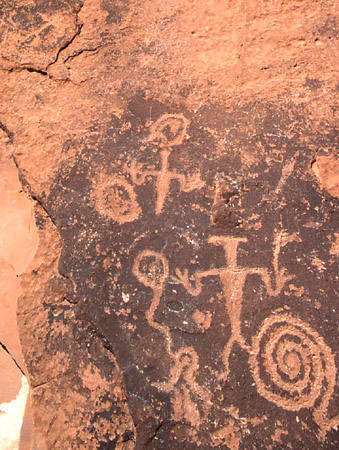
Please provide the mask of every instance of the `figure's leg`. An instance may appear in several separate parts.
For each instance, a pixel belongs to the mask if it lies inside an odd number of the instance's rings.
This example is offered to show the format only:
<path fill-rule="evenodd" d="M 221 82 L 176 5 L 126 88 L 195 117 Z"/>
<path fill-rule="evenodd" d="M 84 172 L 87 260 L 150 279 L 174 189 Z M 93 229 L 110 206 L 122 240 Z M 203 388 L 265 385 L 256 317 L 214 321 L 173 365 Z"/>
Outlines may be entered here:
<path fill-rule="evenodd" d="M 247 274 L 246 272 L 236 272 L 233 270 L 226 269 L 223 273 L 220 273 L 220 277 L 225 298 L 225 304 L 230 322 L 231 334 L 229 339 L 223 350 L 222 358 L 225 369 L 221 376 L 222 379 L 226 380 L 229 373 L 229 360 L 232 348 L 234 343 L 238 343 L 241 348 L 249 352 L 249 347 L 246 343 L 241 331 L 241 318 L 243 295 L 243 289 Z"/>

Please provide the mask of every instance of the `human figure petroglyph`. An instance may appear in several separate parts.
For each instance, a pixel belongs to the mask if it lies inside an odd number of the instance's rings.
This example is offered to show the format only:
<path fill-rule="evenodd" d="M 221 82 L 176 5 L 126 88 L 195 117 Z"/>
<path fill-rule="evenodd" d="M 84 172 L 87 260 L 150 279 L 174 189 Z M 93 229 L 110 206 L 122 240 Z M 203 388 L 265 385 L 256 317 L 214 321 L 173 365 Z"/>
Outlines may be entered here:
<path fill-rule="evenodd" d="M 173 362 L 170 371 L 168 380 L 161 382 L 157 382 L 153 383 L 154 386 L 166 392 L 173 393 L 171 400 L 175 419 L 179 420 L 184 417 L 196 425 L 200 424 L 200 413 L 191 397 L 197 397 L 202 403 L 202 410 L 207 413 L 211 406 L 210 395 L 208 390 L 202 388 L 196 381 L 196 376 L 199 366 L 199 359 L 197 354 L 193 347 L 182 347 L 175 351 L 172 348 L 172 339 L 169 327 L 155 321 L 154 316 L 155 312 L 159 305 L 163 290 L 164 284 L 169 275 L 169 266 L 166 257 L 161 253 L 146 249 L 140 252 L 135 259 L 132 270 L 133 273 L 139 281 L 147 287 L 151 288 L 153 294 L 150 305 L 145 314 L 147 320 L 150 326 L 160 332 L 164 337 L 166 349 Z M 191 418 L 188 410 L 195 411 Z"/>
<path fill-rule="evenodd" d="M 150 132 L 147 141 L 157 141 L 161 147 L 173 146 L 182 144 L 185 138 L 187 130 L 189 124 L 189 120 L 182 114 L 164 114 L 150 126 Z"/>
<path fill-rule="evenodd" d="M 283 236 L 281 232 L 275 236 L 273 256 L 274 284 L 272 282 L 268 269 L 259 267 L 250 268 L 246 267 L 239 267 L 237 261 L 237 251 L 239 243 L 247 242 L 247 238 L 238 238 L 230 236 L 211 236 L 208 241 L 216 245 L 223 245 L 227 261 L 227 266 L 194 273 L 193 282 L 189 279 L 187 268 L 183 271 L 177 270 L 174 280 L 183 285 L 187 291 L 193 295 L 199 295 L 202 290 L 202 279 L 211 276 L 218 276 L 222 286 L 231 326 L 231 335 L 224 348 L 222 357 L 225 369 L 219 379 L 227 379 L 229 372 L 229 360 L 232 348 L 235 343 L 248 352 L 251 371 L 259 394 L 268 400 L 285 409 L 293 411 L 297 411 L 303 408 L 314 408 L 313 417 L 320 429 L 319 438 L 324 439 L 327 431 L 339 424 L 339 417 L 327 418 L 327 411 L 335 387 L 336 371 L 334 356 L 322 337 L 307 324 L 289 314 L 274 313 L 264 321 L 257 335 L 253 337 L 251 345 L 247 344 L 241 332 L 241 314 L 244 284 L 248 275 L 253 274 L 259 275 L 265 284 L 268 294 L 274 296 L 279 294 L 287 281 L 291 278 L 284 269 L 280 269 L 278 260 Z M 271 384 L 264 381 L 261 375 L 263 369 L 268 377 Z"/>
<path fill-rule="evenodd" d="M 247 238 L 228 236 L 211 236 L 207 242 L 217 245 L 221 245 L 224 249 L 227 262 L 227 266 L 196 272 L 193 277 L 193 282 L 190 281 L 187 268 L 182 271 L 176 269 L 176 275 L 173 279 L 184 286 L 189 293 L 195 296 L 199 295 L 202 290 L 202 280 L 208 277 L 215 276 L 219 277 L 222 287 L 226 304 L 226 309 L 230 320 L 231 328 L 231 336 L 224 348 L 222 358 L 224 366 L 224 370 L 220 377 L 227 380 L 229 372 L 229 359 L 233 345 L 237 342 L 241 348 L 249 352 L 251 348 L 246 343 L 241 331 L 241 316 L 243 296 L 243 290 L 247 276 L 252 274 L 256 274 L 260 276 L 265 284 L 268 294 L 274 296 L 280 293 L 284 285 L 291 277 L 287 275 L 285 269 L 279 269 L 278 261 L 281 244 L 281 234 L 278 234 L 274 241 L 273 265 L 274 271 L 274 286 L 272 283 L 270 274 L 267 268 L 257 267 L 250 268 L 238 266 L 237 259 L 237 252 L 239 243 L 243 242 L 247 242 Z"/>
<path fill-rule="evenodd" d="M 271 316 L 264 320 L 257 334 L 253 338 L 249 361 L 253 377 L 259 394 L 268 400 L 285 409 L 293 411 L 297 411 L 303 408 L 313 408 L 313 418 L 319 427 L 319 438 L 324 439 L 327 431 L 339 424 L 339 417 L 328 418 L 327 414 L 329 403 L 334 391 L 336 380 L 336 369 L 334 356 L 322 337 L 306 323 L 288 313 L 274 312 Z M 264 372 L 266 377 L 261 376 Z"/>
<path fill-rule="evenodd" d="M 155 322 L 154 317 L 155 312 L 159 305 L 163 290 L 164 283 L 169 274 L 169 268 L 167 259 L 161 253 L 146 249 L 140 252 L 135 259 L 132 270 L 133 273 L 139 281 L 147 287 L 152 288 L 153 296 L 149 307 L 145 314 L 147 320 L 151 327 L 155 328 L 163 334 L 165 338 L 166 347 L 169 354 L 171 354 L 171 340 L 169 328 L 165 325 Z"/>
<path fill-rule="evenodd" d="M 169 393 L 174 392 L 171 400 L 174 414 L 173 419 L 179 421 L 183 419 L 195 426 L 199 426 L 201 422 L 200 412 L 197 406 L 198 401 L 204 414 L 207 415 L 212 405 L 211 400 L 211 395 L 208 389 L 202 387 L 196 382 L 196 377 L 199 367 L 199 359 L 197 354 L 193 347 L 182 347 L 177 351 L 170 354 L 174 362 L 170 369 L 169 379 L 164 382 L 154 383 L 155 386 L 164 391 Z"/>
<path fill-rule="evenodd" d="M 200 172 L 197 172 L 192 175 L 186 175 L 178 173 L 175 169 L 171 169 L 169 159 L 174 146 L 181 145 L 185 137 L 188 121 L 183 115 L 166 114 L 159 119 L 152 125 L 149 138 L 147 140 L 156 142 L 159 147 L 160 159 L 160 169 L 147 169 L 133 159 L 128 169 L 133 183 L 140 185 L 144 184 L 148 177 L 155 177 L 155 183 L 157 196 L 156 201 L 155 212 L 157 215 L 161 213 L 166 199 L 169 193 L 171 182 L 176 179 L 179 182 L 181 191 L 188 192 L 204 187 L 204 183 L 200 176 Z"/>

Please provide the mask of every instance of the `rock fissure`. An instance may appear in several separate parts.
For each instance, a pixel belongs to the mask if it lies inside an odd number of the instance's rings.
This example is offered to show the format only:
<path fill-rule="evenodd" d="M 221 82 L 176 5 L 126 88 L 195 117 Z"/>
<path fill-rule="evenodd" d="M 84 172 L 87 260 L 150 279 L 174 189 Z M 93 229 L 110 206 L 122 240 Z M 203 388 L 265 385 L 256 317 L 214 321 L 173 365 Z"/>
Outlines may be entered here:
<path fill-rule="evenodd" d="M 90 53 L 94 53 L 101 49 L 110 45 L 113 45 L 113 42 L 104 42 L 106 43 L 102 43 L 92 48 L 85 48 L 76 50 L 74 53 L 66 57 L 64 61 L 62 62 L 65 63 L 74 60 L 76 57 L 82 54 L 87 52 Z"/>
<path fill-rule="evenodd" d="M 170 421 L 166 420 L 162 420 L 155 429 L 153 433 L 149 438 L 144 444 L 145 447 L 151 445 L 153 441 L 157 439 L 159 433 L 164 425 Z"/>
<path fill-rule="evenodd" d="M 18 171 L 18 176 L 19 180 L 21 183 L 23 188 L 27 193 L 31 199 L 37 203 L 43 210 L 51 221 L 57 230 L 57 226 L 56 223 L 54 219 L 51 215 L 41 199 L 40 200 L 39 196 L 34 193 L 32 188 L 30 184 L 24 174 L 16 158 L 14 153 L 12 153 L 12 159 Z"/>
<path fill-rule="evenodd" d="M 44 386 L 56 380 L 64 377 L 71 372 L 65 372 L 56 376 L 44 381 L 40 382 L 41 383 L 31 385 L 31 389 L 35 390 L 36 389 Z"/>
<path fill-rule="evenodd" d="M 87 325 L 92 336 L 93 337 L 97 337 L 101 342 L 104 348 L 109 351 L 112 355 L 115 360 L 115 356 L 113 348 L 106 336 L 98 329 L 93 320 L 90 319 L 87 315 L 82 312 L 78 310 L 76 313 L 77 318 L 83 321 Z"/>
<path fill-rule="evenodd" d="M 14 138 L 14 133 L 8 129 L 8 128 L 1 120 L 0 123 L 0 129 L 6 134 L 8 138 L 10 143 L 12 143 Z"/>
<path fill-rule="evenodd" d="M 54 61 L 53 61 L 46 66 L 46 71 L 48 74 L 48 69 L 52 67 L 53 65 L 57 63 L 62 52 L 65 50 L 73 43 L 77 36 L 79 36 L 81 32 L 83 25 L 84 24 L 77 24 L 77 29 L 76 31 L 70 39 L 59 49 L 55 58 Z"/>
<path fill-rule="evenodd" d="M 26 375 L 22 368 L 14 357 L 5 345 L 1 342 L 0 341 L 0 346 L 11 358 L 22 374 L 22 375 L 26 376 Z"/>

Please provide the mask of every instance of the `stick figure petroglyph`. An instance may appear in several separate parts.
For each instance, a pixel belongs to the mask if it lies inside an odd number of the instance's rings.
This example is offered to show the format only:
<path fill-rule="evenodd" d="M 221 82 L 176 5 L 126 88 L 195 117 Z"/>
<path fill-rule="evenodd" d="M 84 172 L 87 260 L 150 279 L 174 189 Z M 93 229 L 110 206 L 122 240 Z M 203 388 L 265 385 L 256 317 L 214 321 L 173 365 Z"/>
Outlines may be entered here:
<path fill-rule="evenodd" d="M 140 185 L 144 184 L 148 177 L 155 177 L 155 181 L 157 197 L 156 201 L 155 212 L 157 215 L 161 213 L 166 199 L 169 193 L 171 182 L 177 179 L 183 192 L 189 192 L 204 186 L 204 182 L 200 179 L 200 172 L 190 175 L 179 174 L 175 169 L 170 169 L 169 158 L 174 146 L 181 145 L 185 137 L 188 121 L 182 114 L 166 114 L 153 124 L 148 141 L 154 141 L 159 145 L 160 161 L 160 169 L 145 169 L 143 165 L 133 160 L 129 168 L 130 175 L 133 183 Z"/>
<path fill-rule="evenodd" d="M 147 320 L 150 326 L 162 333 L 165 339 L 165 343 L 166 349 L 173 362 L 170 370 L 169 379 L 163 382 L 159 382 L 153 383 L 154 386 L 166 392 L 173 392 L 172 403 L 174 414 L 174 419 L 179 420 L 183 417 L 195 425 L 200 424 L 200 414 L 195 403 L 191 399 L 191 397 L 196 397 L 202 401 L 202 410 L 207 413 L 211 405 L 209 392 L 198 384 L 195 377 L 199 367 L 199 359 L 197 354 L 193 347 L 181 347 L 176 351 L 172 350 L 172 339 L 169 327 L 155 321 L 154 316 L 155 312 L 159 305 L 163 290 L 164 284 L 169 275 L 169 269 L 168 262 L 164 255 L 158 252 L 146 249 L 140 252 L 135 259 L 132 270 L 133 273 L 139 281 L 147 287 L 151 288 L 153 293 L 152 299 L 149 307 L 145 314 Z"/>
<path fill-rule="evenodd" d="M 248 239 L 228 236 L 211 236 L 208 242 L 223 246 L 228 264 L 224 267 L 195 272 L 193 283 L 189 278 L 187 269 L 181 271 L 177 269 L 173 279 L 184 286 L 187 291 L 193 295 L 199 295 L 202 290 L 202 280 L 207 277 L 218 276 L 221 282 L 231 326 L 231 335 L 224 348 L 222 358 L 224 366 L 220 379 L 227 379 L 229 372 L 229 359 L 233 345 L 236 343 L 249 354 L 249 364 L 259 394 L 268 400 L 285 409 L 295 411 L 305 408 L 313 408 L 313 418 L 319 427 L 319 438 L 324 439 L 327 431 L 338 425 L 339 417 L 327 418 L 327 412 L 329 403 L 334 391 L 336 372 L 334 356 L 322 337 L 307 324 L 289 314 L 275 312 L 263 322 L 257 335 L 253 337 L 251 345 L 246 343 L 241 331 L 241 314 L 244 284 L 248 275 L 253 274 L 259 275 L 263 281 L 270 296 L 277 296 L 291 276 L 287 275 L 285 270 L 279 268 L 278 260 L 281 247 L 282 233 L 275 235 L 273 257 L 274 283 L 273 285 L 268 269 L 260 267 L 251 268 L 238 266 L 237 259 L 238 244 Z M 262 379 L 262 373 L 266 373 L 266 378 Z"/>
<path fill-rule="evenodd" d="M 246 351 L 250 350 L 241 332 L 241 315 L 243 295 L 243 289 L 247 276 L 251 274 L 256 274 L 260 276 L 265 284 L 268 294 L 272 296 L 277 295 L 282 289 L 284 285 L 291 277 L 286 274 L 284 269 L 279 269 L 278 264 L 278 259 L 281 243 L 281 235 L 276 236 L 274 246 L 274 254 L 273 263 L 275 279 L 274 287 L 272 284 L 271 277 L 267 268 L 255 267 L 251 268 L 238 266 L 237 261 L 237 252 L 239 243 L 243 242 L 247 242 L 247 238 L 238 238 L 231 236 L 211 236 L 207 241 L 216 245 L 221 245 L 224 249 L 227 262 L 227 266 L 208 270 L 195 272 L 193 283 L 190 281 L 187 269 L 181 271 L 176 269 L 176 275 L 173 279 L 184 286 L 189 293 L 196 296 L 200 294 L 202 290 L 202 280 L 207 277 L 216 276 L 220 278 L 226 304 L 226 309 L 229 316 L 231 327 L 231 336 L 224 348 L 222 358 L 224 366 L 224 371 L 220 378 L 227 379 L 229 372 L 229 358 L 233 346 L 236 342 Z"/>

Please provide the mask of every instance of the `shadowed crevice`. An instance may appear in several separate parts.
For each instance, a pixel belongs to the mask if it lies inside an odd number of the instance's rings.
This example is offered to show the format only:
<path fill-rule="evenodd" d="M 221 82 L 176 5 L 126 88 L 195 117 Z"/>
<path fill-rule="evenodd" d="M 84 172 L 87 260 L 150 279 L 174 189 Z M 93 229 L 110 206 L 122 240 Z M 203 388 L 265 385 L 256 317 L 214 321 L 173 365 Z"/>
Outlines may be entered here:
<path fill-rule="evenodd" d="M 1 342 L 0 341 L 0 346 L 11 358 L 22 374 L 22 375 L 26 376 L 26 375 L 23 370 L 20 366 L 16 360 L 5 345 Z"/>
<path fill-rule="evenodd" d="M 13 132 L 9 130 L 7 126 L 1 121 L 0 122 L 0 129 L 6 134 L 8 138 L 11 143 L 13 142 L 14 134 Z"/>

